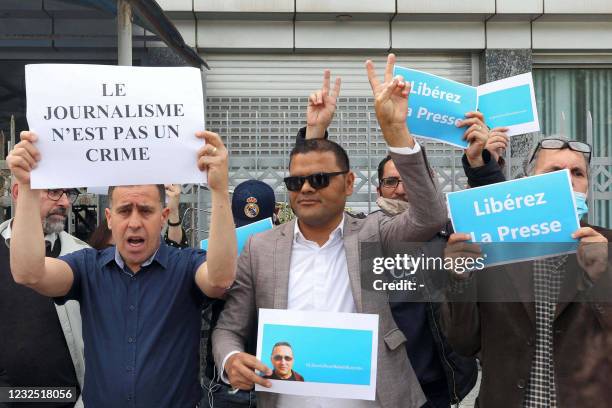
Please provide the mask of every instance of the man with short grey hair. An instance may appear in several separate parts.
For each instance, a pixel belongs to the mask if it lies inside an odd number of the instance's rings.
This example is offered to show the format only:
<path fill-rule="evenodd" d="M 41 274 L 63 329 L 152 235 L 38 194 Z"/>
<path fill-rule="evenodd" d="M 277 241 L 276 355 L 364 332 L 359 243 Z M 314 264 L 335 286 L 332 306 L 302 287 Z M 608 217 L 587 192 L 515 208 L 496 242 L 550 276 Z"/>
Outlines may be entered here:
<path fill-rule="evenodd" d="M 48 403 L 48 407 L 83 407 L 80 395 L 84 377 L 83 343 L 79 305 L 77 301 L 70 301 L 63 305 L 54 305 L 53 300 L 15 282 L 10 272 L 9 259 L 9 249 L 13 219 L 9 219 L 0 225 L 0 233 L 4 241 L 4 245 L 0 244 L 0 326 L 0 386 L 21 387 L 45 386 L 66 387 L 75 387 L 78 398 L 77 403 Z M 89 246 L 64 230 L 69 209 L 80 193 L 75 189 L 40 190 L 40 215 L 45 239 L 47 256 L 55 258 Z M 19 193 L 19 183 L 13 182 L 11 192 L 15 201 Z"/>

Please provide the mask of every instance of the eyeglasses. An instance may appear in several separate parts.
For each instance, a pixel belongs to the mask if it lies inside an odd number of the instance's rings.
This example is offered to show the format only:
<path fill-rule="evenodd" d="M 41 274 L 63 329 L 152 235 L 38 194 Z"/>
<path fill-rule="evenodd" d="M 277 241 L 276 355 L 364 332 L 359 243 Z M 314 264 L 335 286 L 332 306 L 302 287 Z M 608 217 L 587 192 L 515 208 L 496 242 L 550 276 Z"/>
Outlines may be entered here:
<path fill-rule="evenodd" d="M 285 360 L 286 362 L 290 362 L 294 359 L 292 358 L 294 357 L 290 356 L 274 355 L 273 358 L 274 361 L 279 362 L 283 360 Z"/>
<path fill-rule="evenodd" d="M 74 204 L 79 195 L 79 191 L 75 189 L 48 189 L 47 192 L 47 197 L 54 201 L 59 201 L 64 193 L 65 194 L 70 203 Z"/>
<path fill-rule="evenodd" d="M 301 190 L 306 180 L 308 181 L 310 186 L 316 190 L 324 188 L 328 186 L 330 182 L 331 177 L 339 175 L 348 173 L 348 170 L 344 171 L 325 173 L 319 173 L 313 174 L 306 176 L 295 176 L 285 177 L 284 180 L 287 190 L 294 192 L 297 192 Z"/>
<path fill-rule="evenodd" d="M 380 180 L 380 183 L 381 187 L 388 188 L 397 188 L 397 186 L 403 181 L 398 177 L 388 177 Z"/>
<path fill-rule="evenodd" d="M 529 164 L 533 161 L 537 153 L 541 149 L 551 149 L 558 150 L 568 148 L 573 151 L 580 152 L 578 153 L 588 154 L 587 163 L 590 163 L 591 158 L 592 150 L 591 146 L 587 143 L 572 140 L 568 141 L 560 139 L 556 139 L 544 139 L 539 142 L 537 147 L 531 157 Z"/>

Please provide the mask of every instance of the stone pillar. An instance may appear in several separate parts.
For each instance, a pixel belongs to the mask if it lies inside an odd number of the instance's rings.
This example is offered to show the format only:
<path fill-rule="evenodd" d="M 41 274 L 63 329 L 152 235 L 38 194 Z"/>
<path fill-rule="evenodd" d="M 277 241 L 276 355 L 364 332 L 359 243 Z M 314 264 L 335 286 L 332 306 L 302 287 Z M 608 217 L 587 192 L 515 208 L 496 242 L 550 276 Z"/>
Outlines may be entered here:
<path fill-rule="evenodd" d="M 483 83 L 490 82 L 512 76 L 532 71 L 532 49 L 486 49 L 483 54 L 481 70 L 481 79 Z"/>
<path fill-rule="evenodd" d="M 482 53 L 480 68 L 480 77 L 481 83 L 486 83 L 516 75 L 532 71 L 533 64 L 532 49 L 487 49 Z M 528 135 L 519 135 L 511 137 L 511 142 L 510 151 L 511 155 L 510 160 L 506 157 L 508 164 L 504 170 L 507 178 L 514 178 L 522 173 L 522 168 L 523 160 L 528 154 L 535 139 L 532 133 Z"/>

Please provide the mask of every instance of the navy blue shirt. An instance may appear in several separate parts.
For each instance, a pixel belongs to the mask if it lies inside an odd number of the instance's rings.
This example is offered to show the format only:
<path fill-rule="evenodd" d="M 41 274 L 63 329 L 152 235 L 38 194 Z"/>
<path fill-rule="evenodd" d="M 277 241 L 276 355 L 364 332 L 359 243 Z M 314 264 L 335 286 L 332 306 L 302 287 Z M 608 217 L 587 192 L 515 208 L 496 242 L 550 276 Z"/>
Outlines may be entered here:
<path fill-rule="evenodd" d="M 162 242 L 156 254 L 135 274 L 127 267 L 123 267 L 121 258 L 115 255 L 115 246 L 99 251 L 87 248 L 59 258 L 69 264 L 74 274 L 74 282 L 68 294 L 55 300 L 60 304 L 70 299 L 79 300 L 81 307 L 86 368 L 83 396 L 85 406 L 94 408 L 107 407 L 186 407 L 193 408 L 200 401 L 201 389 L 199 382 L 199 349 L 201 318 L 201 309 L 208 300 L 195 283 L 196 270 L 205 260 L 205 253 L 191 248 L 181 249 L 170 247 Z"/>

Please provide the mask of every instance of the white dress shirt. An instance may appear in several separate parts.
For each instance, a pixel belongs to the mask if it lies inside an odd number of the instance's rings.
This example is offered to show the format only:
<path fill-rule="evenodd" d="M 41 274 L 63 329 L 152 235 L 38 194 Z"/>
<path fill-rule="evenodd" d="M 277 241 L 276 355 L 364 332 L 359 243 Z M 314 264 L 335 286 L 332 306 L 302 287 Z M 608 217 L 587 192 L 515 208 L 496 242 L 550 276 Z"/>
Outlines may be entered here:
<path fill-rule="evenodd" d="M 321 247 L 315 242 L 307 240 L 301 232 L 297 221 L 295 223 L 289 276 L 288 295 L 288 310 L 306 310 L 335 312 L 356 313 L 356 308 L 350 285 L 346 256 L 343 239 L 344 216 L 337 227 L 331 232 L 327 241 Z M 299 396 L 280 394 L 278 400 L 276 408 L 380 408 L 379 404 L 375 401 Z M 392 152 L 400 154 L 414 154 L 421 150 L 419 144 L 415 142 L 415 147 L 389 148 Z M 235 351 L 228 354 L 224 359 L 222 364 L 224 368 L 227 360 Z M 222 371 L 222 379 L 227 382 L 226 377 Z"/>
<path fill-rule="evenodd" d="M 292 248 L 288 292 L 288 310 L 307 310 L 333 312 L 356 313 L 356 308 L 351 289 L 343 240 L 344 214 L 341 222 L 330 234 L 328 240 L 321 247 L 315 242 L 307 240 L 299 229 L 298 221 L 295 223 L 293 244 Z M 373 401 L 299 396 L 280 394 L 278 399 L 277 408 L 375 408 L 380 406 Z"/>

